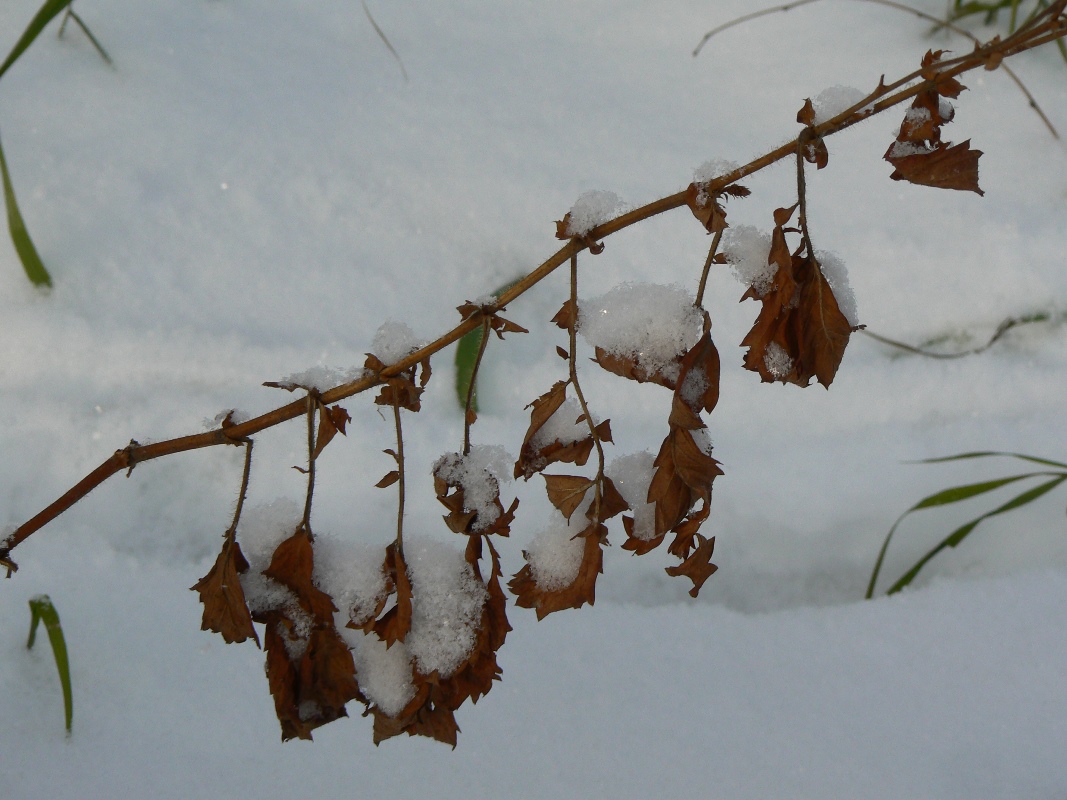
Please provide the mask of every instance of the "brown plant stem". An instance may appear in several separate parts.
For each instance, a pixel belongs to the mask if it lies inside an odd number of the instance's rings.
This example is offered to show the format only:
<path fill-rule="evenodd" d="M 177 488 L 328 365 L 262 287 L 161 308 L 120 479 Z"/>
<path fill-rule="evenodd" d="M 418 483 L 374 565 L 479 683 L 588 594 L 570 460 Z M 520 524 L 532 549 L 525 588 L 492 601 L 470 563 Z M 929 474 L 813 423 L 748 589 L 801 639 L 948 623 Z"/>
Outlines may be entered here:
<path fill-rule="evenodd" d="M 313 394 L 309 392 L 305 399 L 306 407 L 307 430 L 308 466 L 306 473 L 307 477 L 307 488 L 305 504 L 301 526 L 311 540 L 313 536 L 310 521 L 315 481 L 315 431 L 314 424 L 317 405 Z"/>
<path fill-rule="evenodd" d="M 229 542 L 235 541 L 236 531 L 242 513 L 243 507 L 247 494 L 250 479 L 253 445 L 253 439 L 248 439 L 244 441 L 245 449 L 245 455 L 241 485 L 235 510 L 232 522 L 228 530 L 224 533 L 224 538 Z"/>
<path fill-rule="evenodd" d="M 598 458 L 598 467 L 595 481 L 593 506 L 595 517 L 599 522 L 605 464 L 605 456 L 602 443 L 580 385 L 577 373 L 577 319 L 575 310 L 575 318 L 568 328 L 569 338 L 569 355 L 568 362 L 570 382 L 574 389 L 596 449 Z M 570 258 L 570 299 L 577 310 L 577 275 L 578 269 L 577 252 Z"/>
<path fill-rule="evenodd" d="M 703 269 L 695 302 L 695 306 L 699 308 L 703 308 L 703 299 L 710 270 L 714 258 L 717 253 L 722 236 L 722 230 L 718 230 L 714 235 Z"/>
<path fill-rule="evenodd" d="M 1001 57 L 1006 58 L 1067 37 L 1066 0 L 1057 0 L 1039 17 L 1004 40 L 995 39 L 968 54 L 937 63 L 935 79 L 922 79 L 922 68 L 888 85 L 883 82 L 863 100 L 829 120 L 806 130 L 800 136 L 831 136 L 934 87 L 937 77 L 952 77 L 982 67 Z M 0 565 L 15 568 L 9 557 L 11 551 L 114 474 L 150 460 L 205 447 L 236 444 L 253 435 L 306 413 L 306 401 L 296 400 L 253 419 L 226 428 L 145 445 L 133 443 L 108 458 L 63 495 L 18 528 L 0 543 Z M 439 338 L 375 374 L 369 374 L 320 394 L 321 403 L 328 405 L 375 387 L 442 350 L 482 324 L 481 316 L 473 315 Z M 571 240 L 501 295 L 493 305 L 486 307 L 485 314 L 503 309 L 588 246 L 579 241 Z M 587 241 L 598 241 L 644 220 L 687 205 L 685 190 L 654 201 L 589 230 Z M 708 183 L 707 191 L 715 193 L 751 174 L 797 153 L 799 137 Z"/>
<path fill-rule="evenodd" d="M 397 445 L 396 457 L 398 476 L 398 502 L 396 548 L 398 553 L 402 558 L 404 553 L 403 544 L 403 527 L 405 508 L 405 462 L 401 415 L 401 409 L 399 403 L 394 403 L 393 407 Z"/>

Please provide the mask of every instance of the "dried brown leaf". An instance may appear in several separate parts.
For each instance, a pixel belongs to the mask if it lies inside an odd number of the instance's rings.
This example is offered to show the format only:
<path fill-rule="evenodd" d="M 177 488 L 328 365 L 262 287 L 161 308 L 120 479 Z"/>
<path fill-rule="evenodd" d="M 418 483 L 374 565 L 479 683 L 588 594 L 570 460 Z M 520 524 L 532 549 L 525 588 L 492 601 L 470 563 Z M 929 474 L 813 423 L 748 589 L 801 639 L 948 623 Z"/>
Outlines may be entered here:
<path fill-rule="evenodd" d="M 694 586 L 689 592 L 692 597 L 697 597 L 704 582 L 717 571 L 717 566 L 710 561 L 713 553 L 715 541 L 714 537 L 706 539 L 699 534 L 695 534 L 696 538 L 699 543 L 693 553 L 678 566 L 666 568 L 667 575 L 688 577 L 693 582 Z"/>
<path fill-rule="evenodd" d="M 198 592 L 203 606 L 202 630 L 210 630 L 221 634 L 227 643 L 237 643 L 252 639 L 260 645 L 244 595 L 239 576 L 247 571 L 249 566 L 237 542 L 227 538 L 211 570 L 190 589 Z"/>
<path fill-rule="evenodd" d="M 549 500 L 564 516 L 569 521 L 574 512 L 584 499 L 589 489 L 594 486 L 594 482 L 587 478 L 579 476 L 559 475 L 551 475 L 543 474 Z"/>
<path fill-rule="evenodd" d="M 584 542 L 583 558 L 577 574 L 572 583 L 564 587 L 545 589 L 538 585 L 529 564 L 523 567 L 509 582 L 509 588 L 516 597 L 516 604 L 521 607 L 534 608 L 539 620 L 551 613 L 570 608 L 578 608 L 587 603 L 594 604 L 596 578 L 602 571 L 602 542 L 608 531 L 603 525 L 592 527 L 581 534 Z"/>

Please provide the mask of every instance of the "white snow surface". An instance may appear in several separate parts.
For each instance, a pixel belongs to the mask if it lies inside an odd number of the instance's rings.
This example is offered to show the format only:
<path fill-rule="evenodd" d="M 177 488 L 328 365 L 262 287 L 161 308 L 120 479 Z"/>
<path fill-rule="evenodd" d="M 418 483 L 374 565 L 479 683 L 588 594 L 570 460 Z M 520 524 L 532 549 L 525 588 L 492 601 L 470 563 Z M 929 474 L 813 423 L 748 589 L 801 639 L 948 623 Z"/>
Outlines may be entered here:
<path fill-rule="evenodd" d="M 655 471 L 654 462 L 656 457 L 650 452 L 646 450 L 613 459 L 606 469 L 606 473 L 619 493 L 631 508 L 634 521 L 634 537 L 646 541 L 655 537 L 655 504 L 647 502 L 649 486 Z"/>
<path fill-rule="evenodd" d="M 433 466 L 433 474 L 452 484 L 461 486 L 464 493 L 464 512 L 477 512 L 478 518 L 472 530 L 479 531 L 490 527 L 500 516 L 500 511 L 495 502 L 499 497 L 501 483 L 512 480 L 511 467 L 515 459 L 505 448 L 499 445 L 474 445 L 466 455 L 459 453 L 449 453 L 438 459 Z"/>
<path fill-rule="evenodd" d="M 712 269 L 705 297 L 722 360 L 721 401 L 706 419 L 722 469 L 703 534 L 716 537 L 715 573 L 694 601 L 663 548 L 640 558 L 621 550 L 622 524 L 613 519 L 594 606 L 545 618 L 510 604 L 502 683 L 458 712 L 458 749 L 404 736 L 375 747 L 359 704 L 308 742 L 281 743 L 259 649 L 203 631 L 194 584 L 213 564 L 240 488 L 243 447 L 211 447 L 147 462 L 109 480 L 12 552 L 20 570 L 0 585 L 0 796 L 16 799 L 251 797 L 263 800 L 331 795 L 348 786 L 369 797 L 680 798 L 1067 798 L 1067 622 L 1067 551 L 1063 487 L 1020 510 L 986 520 L 963 542 L 933 558 L 906 592 L 886 599 L 885 588 L 954 529 L 1022 492 L 1023 486 L 910 516 L 895 533 L 874 601 L 862 600 L 882 537 L 902 511 L 934 491 L 1027 469 L 1005 458 L 916 465 L 918 459 L 994 449 L 1067 460 L 1067 270 L 1067 157 L 1002 70 L 968 72 L 947 137 L 980 147 L 983 197 L 890 181 L 882 156 L 897 133 L 904 107 L 829 138 L 830 168 L 807 172 L 809 222 L 817 245 L 839 254 L 869 330 L 914 344 L 937 339 L 944 351 L 981 345 L 1005 318 L 1045 312 L 1051 321 L 1013 328 L 983 355 L 945 362 L 909 356 L 855 334 L 831 389 L 768 385 L 741 367 L 740 342 L 757 316 L 726 269 Z M 21 213 L 56 286 L 46 293 L 30 287 L 5 233 L 0 236 L 0 530 L 29 519 L 133 438 L 160 441 L 197 432 L 220 408 L 260 415 L 294 398 L 261 384 L 318 365 L 361 365 L 368 350 L 388 361 L 457 324 L 456 307 L 528 273 L 558 249 L 554 220 L 588 189 L 607 186 L 640 204 L 680 191 L 709 157 L 746 163 L 796 134 L 795 111 L 822 87 L 849 83 L 864 91 L 916 69 L 927 49 L 969 50 L 969 41 L 927 36 L 925 23 L 867 3 L 815 4 L 724 32 L 695 59 L 689 56 L 701 33 L 752 8 L 744 1 L 367 3 L 406 65 L 407 83 L 357 3 L 78 0 L 78 13 L 116 61 L 108 68 L 74 25 L 59 39 L 55 20 L 0 81 L 0 130 Z M 394 465 L 395 423 L 366 393 L 344 401 L 354 420 L 319 458 L 312 523 L 323 549 L 316 580 L 374 590 L 374 573 L 396 529 L 396 489 L 373 486 Z M 528 403 L 565 374 L 552 317 L 567 296 L 566 264 L 507 309 L 531 334 L 488 342 L 474 440 L 516 450 L 529 423 Z M 408 526 L 449 551 L 439 584 L 458 620 L 469 620 L 478 597 L 456 560 L 463 543 L 442 524 L 429 468 L 463 441 L 450 349 L 435 358 L 421 413 L 404 413 Z M 623 282 L 676 285 L 694 294 L 710 239 L 684 206 L 607 238 L 604 254 L 579 258 L 579 293 L 592 298 Z M 240 542 L 255 570 L 299 521 L 305 494 L 306 426 L 301 418 L 258 435 Z M 589 362 L 583 345 L 579 371 L 591 410 L 613 424 L 608 456 L 657 450 L 668 429 L 670 392 L 610 375 Z M 382 647 L 345 628 L 368 697 L 393 712 L 408 702 L 415 649 Z M 729 230 L 770 228 L 772 211 L 796 198 L 790 159 L 744 180 L 753 195 L 729 200 Z M 73 672 L 73 736 L 64 736 L 61 691 L 46 636 L 26 650 L 29 598 L 48 593 L 60 614 Z M 1010 61 L 1060 131 L 1067 129 L 1065 68 L 1054 47 Z M 551 510 L 540 479 L 516 486 L 521 501 L 510 537 L 496 540 L 507 581 Z M 42 0 L 0 2 L 0 58 L 12 49 Z M 448 665 L 462 648 L 431 645 L 441 618 L 428 620 L 424 657 Z M 411 330 L 373 342 L 383 319 Z M 367 547 L 362 564 L 326 552 Z M 926 13 L 943 14 L 943 0 L 918 0 Z M 262 602 L 286 602 L 260 586 Z"/>
<path fill-rule="evenodd" d="M 536 534 L 525 551 L 534 581 L 540 589 L 548 591 L 561 589 L 573 583 L 579 572 L 584 552 L 584 540 L 577 535 L 589 525 L 585 514 L 590 504 L 587 497 L 572 514 L 569 521 L 556 509 L 551 510 L 548 526 Z"/>
<path fill-rule="evenodd" d="M 738 225 L 729 227 L 724 231 L 720 244 L 720 249 L 738 280 L 742 283 L 755 289 L 761 297 L 770 290 L 778 266 L 768 262 L 771 247 L 772 237 L 770 233 L 762 231 L 751 225 Z"/>

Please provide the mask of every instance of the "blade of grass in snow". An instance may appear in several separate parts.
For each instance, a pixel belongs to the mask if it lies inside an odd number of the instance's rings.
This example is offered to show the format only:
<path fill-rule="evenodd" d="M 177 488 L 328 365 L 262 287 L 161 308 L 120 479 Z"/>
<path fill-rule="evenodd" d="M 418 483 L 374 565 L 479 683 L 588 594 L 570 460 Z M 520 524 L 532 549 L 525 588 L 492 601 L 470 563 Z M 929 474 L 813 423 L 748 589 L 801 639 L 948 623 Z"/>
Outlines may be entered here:
<path fill-rule="evenodd" d="M 946 505 L 962 501 L 1000 488 L 1014 482 L 1041 475 L 1055 474 L 1044 472 L 1034 472 L 954 487 L 940 491 L 921 500 L 902 514 L 893 525 L 884 540 L 873 569 L 866 595 L 867 600 L 872 597 L 889 544 L 896 530 L 905 517 L 918 510 Z M 946 461 L 985 455 L 978 453 L 974 453 L 937 459 L 930 459 L 929 462 Z M 923 561 L 917 566 L 922 567 Z"/>
<path fill-rule="evenodd" d="M 68 8 L 59 28 L 58 37 L 62 37 L 68 20 L 73 19 L 90 41 L 101 57 L 109 66 L 113 66 L 113 61 L 105 49 L 92 33 L 88 27 L 76 12 L 73 11 L 72 3 Z"/>
<path fill-rule="evenodd" d="M 48 595 L 39 595 L 30 599 L 31 623 L 27 646 L 31 650 L 35 642 L 37 627 L 40 622 L 44 623 L 51 645 L 62 689 L 64 700 L 65 723 L 68 736 L 71 732 L 73 711 L 72 689 L 68 654 L 62 629 L 57 611 Z"/>
<path fill-rule="evenodd" d="M 1019 508 L 1037 499 L 1067 480 L 1067 474 L 1063 474 L 1021 494 L 999 507 L 978 517 L 957 529 L 923 557 L 888 590 L 887 594 L 894 594 L 909 585 L 924 565 L 942 550 L 948 547 L 955 547 L 972 532 L 975 527 L 984 519 Z"/>
<path fill-rule="evenodd" d="M 9 229 L 13 244 L 29 280 L 36 286 L 52 287 L 52 280 L 38 254 L 26 227 L 18 207 L 1 143 L 0 145 L 0 176 L 2 180 Z"/>
<path fill-rule="evenodd" d="M 72 0 L 46 0 L 20 38 L 11 52 L 0 66 L 0 78 L 32 43 L 47 24 L 58 14 L 71 4 Z"/>
<path fill-rule="evenodd" d="M 977 451 L 950 456 L 929 459 L 925 459 L 916 463 L 941 463 L 951 461 L 988 457 L 1012 457 L 1039 464 L 1067 469 L 1067 464 L 1050 460 L 1012 452 L 994 451 Z"/>

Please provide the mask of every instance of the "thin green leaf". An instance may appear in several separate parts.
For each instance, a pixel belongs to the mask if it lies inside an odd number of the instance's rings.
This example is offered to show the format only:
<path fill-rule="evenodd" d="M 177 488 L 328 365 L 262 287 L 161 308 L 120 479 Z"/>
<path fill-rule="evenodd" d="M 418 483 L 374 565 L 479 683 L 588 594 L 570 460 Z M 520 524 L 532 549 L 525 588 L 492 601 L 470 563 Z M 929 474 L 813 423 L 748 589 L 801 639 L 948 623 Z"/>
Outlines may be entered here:
<path fill-rule="evenodd" d="M 995 451 L 975 451 L 951 456 L 927 459 L 922 460 L 916 463 L 941 463 L 950 461 L 989 457 L 1012 457 L 1039 464 L 1067 469 L 1067 464 L 1023 454 L 1011 452 Z"/>
<path fill-rule="evenodd" d="M 71 676 L 67 649 L 58 614 L 48 595 L 39 595 L 28 600 L 31 613 L 31 625 L 27 645 L 28 650 L 34 645 L 38 623 L 43 622 L 50 641 L 63 693 L 66 731 L 70 735 L 72 727 L 73 706 Z"/>
<path fill-rule="evenodd" d="M 31 44 L 51 20 L 68 6 L 74 0 L 46 0 L 16 44 L 11 52 L 0 67 L 0 78 L 5 73 Z"/>
<path fill-rule="evenodd" d="M 96 38 L 91 31 L 78 14 L 74 12 L 71 5 L 67 10 L 66 14 L 61 24 L 58 36 L 62 37 L 68 19 L 73 19 L 89 40 L 103 60 L 110 66 L 114 66 L 113 61 L 103 46 Z"/>
<path fill-rule="evenodd" d="M 26 228 L 18 207 L 1 143 L 0 145 L 0 175 L 2 179 L 9 229 L 12 241 L 29 280 L 36 286 L 52 287 L 52 280 L 39 256 Z"/>
<path fill-rule="evenodd" d="M 456 357 L 456 393 L 459 404 L 461 410 L 466 408 L 468 394 L 470 390 L 478 355 L 484 334 L 484 329 L 480 327 L 462 337 L 457 344 Z M 518 281 L 511 281 L 492 292 L 493 297 L 498 298 Z M 477 398 L 477 385 L 471 398 L 471 410 L 477 413 L 478 409 Z"/>
<path fill-rule="evenodd" d="M 1041 475 L 1056 474 L 1044 472 L 1034 472 L 988 481 L 952 487 L 924 498 L 903 513 L 892 526 L 884 540 L 876 560 L 867 588 L 866 599 L 872 598 L 888 546 L 899 524 L 914 511 L 956 503 L 1000 488 L 1013 482 Z M 930 459 L 931 462 L 952 460 L 987 455 L 982 453 L 972 453 L 938 459 Z"/>
<path fill-rule="evenodd" d="M 999 507 L 976 518 L 957 529 L 923 557 L 888 590 L 887 594 L 894 594 L 909 585 L 925 564 L 940 552 L 948 547 L 955 547 L 973 531 L 980 522 L 993 516 L 1019 508 L 1037 499 L 1067 480 L 1067 473 L 1044 483 L 1021 494 Z"/>

